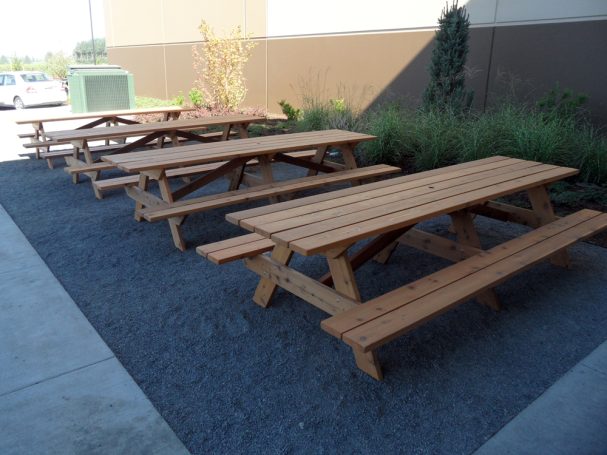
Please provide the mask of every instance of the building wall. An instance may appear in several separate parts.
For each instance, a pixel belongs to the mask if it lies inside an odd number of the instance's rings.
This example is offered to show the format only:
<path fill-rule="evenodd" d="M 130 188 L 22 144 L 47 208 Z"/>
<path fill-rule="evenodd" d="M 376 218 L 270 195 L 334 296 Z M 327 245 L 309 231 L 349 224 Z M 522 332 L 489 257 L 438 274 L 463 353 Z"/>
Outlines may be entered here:
<path fill-rule="evenodd" d="M 373 0 L 224 0 L 220 2 L 211 0 L 105 0 L 108 54 L 109 62 L 121 65 L 135 74 L 136 94 L 169 99 L 181 92 L 187 94 L 195 79 L 191 56 L 192 46 L 201 44 L 197 28 L 203 18 L 218 32 L 227 31 L 238 25 L 258 43 L 246 68 L 248 93 L 245 105 L 267 108 L 271 113 L 279 110 L 277 103 L 282 98 L 299 105 L 302 95 L 335 97 L 347 92 L 363 108 L 376 101 L 396 96 L 417 104 L 428 80 L 427 72 L 437 18 L 445 4 L 443 0 Z M 513 89 L 518 96 L 532 100 L 557 84 L 590 95 L 590 107 L 597 116 L 607 120 L 607 34 L 607 0 L 459 0 L 469 10 L 471 23 L 468 85 L 475 90 L 475 106 L 482 107 Z M 146 13 L 144 22 L 133 21 L 144 8 Z"/>

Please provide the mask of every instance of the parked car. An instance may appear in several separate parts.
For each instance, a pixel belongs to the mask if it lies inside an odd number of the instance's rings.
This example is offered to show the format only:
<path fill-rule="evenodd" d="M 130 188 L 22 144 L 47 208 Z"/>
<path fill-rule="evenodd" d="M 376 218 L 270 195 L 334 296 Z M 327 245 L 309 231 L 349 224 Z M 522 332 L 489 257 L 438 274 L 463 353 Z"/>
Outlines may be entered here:
<path fill-rule="evenodd" d="M 32 106 L 49 105 L 61 105 L 67 101 L 67 95 L 60 81 L 56 81 L 46 74 L 42 72 L 20 71 L 16 72 L 8 72 L 0 73 L 0 105 L 14 106 L 17 110 Z"/>

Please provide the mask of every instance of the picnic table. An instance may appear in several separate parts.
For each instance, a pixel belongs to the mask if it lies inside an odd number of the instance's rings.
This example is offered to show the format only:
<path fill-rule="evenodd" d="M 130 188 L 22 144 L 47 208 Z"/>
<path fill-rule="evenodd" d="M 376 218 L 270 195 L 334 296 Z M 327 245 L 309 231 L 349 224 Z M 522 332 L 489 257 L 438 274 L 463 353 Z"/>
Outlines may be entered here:
<path fill-rule="evenodd" d="M 260 137 L 197 145 L 183 146 L 173 150 L 161 149 L 107 156 L 101 159 L 130 174 L 138 174 L 138 186 L 126 186 L 127 194 L 136 201 L 135 217 L 138 221 L 144 219 L 151 221 L 168 220 L 175 246 L 182 251 L 186 248 L 179 228 L 187 215 L 219 207 L 267 198 L 276 203 L 278 196 L 293 194 L 299 191 L 342 182 L 353 182 L 401 171 L 397 167 L 381 165 L 358 169 L 353 151 L 358 143 L 374 139 L 374 136 L 341 130 L 330 130 Z M 307 177 L 274 183 L 271 161 L 288 163 L 308 170 Z M 183 198 L 221 177 L 229 177 L 230 182 L 228 192 L 187 199 Z M 172 190 L 168 180 L 170 171 L 192 169 L 205 174 L 177 189 Z M 326 160 L 327 152 L 332 149 L 341 152 L 343 164 Z M 148 191 L 149 180 L 158 181 L 162 198 L 158 197 Z M 250 174 L 246 168 L 252 164 L 256 165 L 260 175 Z M 245 189 L 238 189 L 242 183 L 250 187 Z"/>
<path fill-rule="evenodd" d="M 545 259 L 562 266 L 569 266 L 567 246 L 607 228 L 607 215 L 587 209 L 560 219 L 554 215 L 546 185 L 579 173 L 575 169 L 497 156 L 471 162 L 230 214 L 225 218 L 253 233 L 198 247 L 198 253 L 219 264 L 243 258 L 246 267 L 261 276 L 253 300 L 262 307 L 268 306 L 277 287 L 281 287 L 331 315 L 320 324 L 324 330 L 342 340 L 352 348 L 357 366 L 376 379 L 383 378 L 376 350 L 382 345 L 472 297 L 496 310 L 501 306 L 493 288 L 510 277 Z M 372 258 L 384 264 L 398 244 L 404 244 L 454 262 L 452 266 L 363 303 L 354 271 Z M 534 230 L 489 250 L 483 250 L 473 221 L 478 214 L 501 220 L 525 224 Z M 327 260 L 329 272 L 320 277 L 308 276 L 288 266 L 294 252 L 304 257 L 320 255 Z M 454 240 L 414 228 L 419 222 L 449 214 L 456 236 Z M 526 209 L 497 202 L 494 199 L 525 190 L 533 209 Z M 352 254 L 347 253 L 353 245 L 366 240 L 366 244 Z"/>
<path fill-rule="evenodd" d="M 148 147 L 152 145 L 162 148 L 165 143 L 165 138 L 169 138 L 174 147 L 180 144 L 179 137 L 191 141 L 205 142 L 216 140 L 227 140 L 234 129 L 241 138 L 248 137 L 247 129 L 250 123 L 266 121 L 264 117 L 238 114 L 230 115 L 138 124 L 132 124 L 98 128 L 57 131 L 47 133 L 47 138 L 57 144 L 71 144 L 73 148 L 71 155 L 65 157 L 68 167 L 65 171 L 72 175 L 74 183 L 78 182 L 80 173 L 90 177 L 92 181 L 97 180 L 100 171 L 108 169 L 112 167 L 94 159 L 92 152 L 97 152 L 111 154 L 123 154 L 141 147 Z M 118 140 L 123 142 L 94 150 L 90 143 L 100 140 Z M 222 131 L 210 133 L 194 134 L 193 130 L 207 129 L 211 127 L 220 127 Z M 132 142 L 126 143 L 125 139 L 134 137 L 140 138 Z M 84 160 L 79 157 L 83 154 Z"/>
<path fill-rule="evenodd" d="M 32 115 L 25 117 L 18 118 L 15 123 L 19 125 L 26 124 L 30 124 L 34 132 L 19 134 L 19 137 L 23 139 L 29 138 L 31 147 L 35 148 L 37 160 L 41 158 L 40 150 L 44 148 L 49 152 L 50 146 L 39 146 L 39 142 L 46 142 L 47 138 L 45 129 L 45 125 L 49 123 L 65 121 L 95 119 L 77 128 L 80 129 L 86 129 L 95 127 L 101 125 L 110 126 L 120 124 L 132 124 L 139 123 L 134 120 L 127 118 L 131 116 L 151 114 L 162 114 L 162 121 L 178 119 L 182 112 L 192 111 L 195 108 L 187 108 L 175 106 L 121 110 L 88 112 L 90 113 Z M 49 166 L 52 166 L 52 161 L 49 160 Z"/>

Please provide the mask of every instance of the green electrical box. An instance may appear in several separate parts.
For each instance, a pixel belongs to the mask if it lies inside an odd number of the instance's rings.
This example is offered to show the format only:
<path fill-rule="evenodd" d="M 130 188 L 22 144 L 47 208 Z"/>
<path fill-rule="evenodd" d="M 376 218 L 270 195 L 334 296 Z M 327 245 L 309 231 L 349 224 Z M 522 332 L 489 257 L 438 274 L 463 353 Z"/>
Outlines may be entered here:
<path fill-rule="evenodd" d="M 134 84 L 133 75 L 117 66 L 104 65 L 106 66 L 87 66 L 71 67 L 68 76 L 68 83 L 72 113 L 79 113 L 123 109 L 133 109 L 135 105 Z"/>

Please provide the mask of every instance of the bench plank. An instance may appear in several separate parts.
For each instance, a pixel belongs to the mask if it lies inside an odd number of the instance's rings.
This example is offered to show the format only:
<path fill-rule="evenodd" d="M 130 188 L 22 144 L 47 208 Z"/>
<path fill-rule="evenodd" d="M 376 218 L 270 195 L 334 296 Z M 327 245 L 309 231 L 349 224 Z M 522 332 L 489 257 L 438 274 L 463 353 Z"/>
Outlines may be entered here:
<path fill-rule="evenodd" d="M 247 242 L 222 248 L 215 244 L 204 245 L 197 247 L 196 251 L 201 255 L 205 257 L 212 262 L 219 265 L 236 260 L 258 255 L 271 250 L 276 245 L 271 240 L 259 236 L 255 239 L 249 240 Z M 250 237 L 251 235 L 241 236 L 244 237 Z M 209 252 L 209 249 L 214 250 Z"/>
<path fill-rule="evenodd" d="M 257 186 L 250 188 L 228 192 L 217 195 L 213 195 L 172 203 L 170 207 L 161 209 L 147 208 L 139 211 L 147 221 L 156 221 L 178 216 L 182 216 L 201 211 L 240 203 L 247 202 L 319 187 L 329 184 L 374 177 L 399 172 L 400 168 L 384 165 L 377 165 L 364 168 L 336 172 L 326 175 L 307 177 Z"/>
<path fill-rule="evenodd" d="M 539 228 L 487 251 L 471 257 L 406 286 L 402 287 L 366 303 L 355 309 L 326 320 L 320 323 L 324 330 L 342 339 L 350 345 L 367 352 L 380 346 L 454 306 L 485 290 L 494 287 L 514 275 L 527 269 L 578 241 L 593 235 L 607 227 L 607 214 L 590 210 L 584 210 Z"/>

